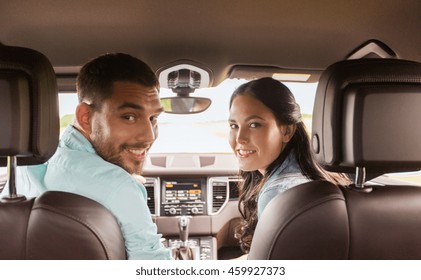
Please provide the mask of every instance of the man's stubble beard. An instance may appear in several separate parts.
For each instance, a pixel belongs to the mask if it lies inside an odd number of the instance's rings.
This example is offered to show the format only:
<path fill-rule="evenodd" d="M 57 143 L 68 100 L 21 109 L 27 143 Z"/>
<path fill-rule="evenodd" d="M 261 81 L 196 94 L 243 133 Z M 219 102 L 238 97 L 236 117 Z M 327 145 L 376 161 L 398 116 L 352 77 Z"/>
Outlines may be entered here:
<path fill-rule="evenodd" d="M 103 159 L 122 168 L 130 174 L 135 174 L 140 175 L 142 174 L 144 162 L 134 161 L 134 168 L 129 167 L 124 164 L 124 160 L 121 154 L 126 148 L 126 145 L 121 145 L 116 148 L 112 147 L 112 143 L 107 141 L 103 135 L 103 128 L 100 124 L 97 129 L 94 133 L 94 139 L 91 138 L 91 142 L 97 154 Z"/>

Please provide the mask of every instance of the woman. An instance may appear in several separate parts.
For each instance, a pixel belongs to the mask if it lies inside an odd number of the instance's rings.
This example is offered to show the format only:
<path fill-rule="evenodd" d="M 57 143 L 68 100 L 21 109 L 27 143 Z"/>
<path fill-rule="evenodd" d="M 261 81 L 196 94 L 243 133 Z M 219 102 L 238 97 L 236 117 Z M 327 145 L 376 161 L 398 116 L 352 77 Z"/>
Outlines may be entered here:
<path fill-rule="evenodd" d="M 313 158 L 308 135 L 304 124 L 301 119 L 300 109 L 289 89 L 278 81 L 271 78 L 262 78 L 242 85 L 234 91 L 230 101 L 230 144 L 238 160 L 242 176 L 244 180 L 240 187 L 239 209 L 243 219 L 236 236 L 240 241 L 241 249 L 247 253 L 251 245 L 253 235 L 259 217 L 268 203 L 279 193 L 298 185 L 313 180 L 327 180 L 339 184 L 348 182 L 345 176 L 331 174 L 323 170 Z"/>

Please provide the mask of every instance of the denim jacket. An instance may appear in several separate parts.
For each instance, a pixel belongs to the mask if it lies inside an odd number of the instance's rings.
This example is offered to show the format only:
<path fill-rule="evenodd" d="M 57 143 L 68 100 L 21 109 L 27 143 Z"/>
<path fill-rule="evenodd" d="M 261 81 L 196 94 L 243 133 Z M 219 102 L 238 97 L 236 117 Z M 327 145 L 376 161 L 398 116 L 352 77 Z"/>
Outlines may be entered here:
<path fill-rule="evenodd" d="M 302 172 L 294 156 L 293 152 L 290 153 L 281 165 L 274 169 L 267 179 L 259 193 L 257 202 L 258 208 L 258 217 L 260 217 L 263 211 L 267 205 L 277 194 L 285 191 L 293 187 L 301 184 L 310 181 Z"/>

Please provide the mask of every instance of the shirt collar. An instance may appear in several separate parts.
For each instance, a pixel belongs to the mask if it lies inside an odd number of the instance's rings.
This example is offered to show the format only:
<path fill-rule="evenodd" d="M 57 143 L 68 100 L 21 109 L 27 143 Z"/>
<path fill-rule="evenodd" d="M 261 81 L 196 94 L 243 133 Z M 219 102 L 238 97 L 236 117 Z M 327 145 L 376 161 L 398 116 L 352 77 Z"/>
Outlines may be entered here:
<path fill-rule="evenodd" d="M 87 138 L 72 125 L 69 125 L 62 134 L 59 145 L 61 147 L 66 147 L 75 150 L 85 151 L 91 153 L 96 154 L 96 152 L 91 143 Z"/>

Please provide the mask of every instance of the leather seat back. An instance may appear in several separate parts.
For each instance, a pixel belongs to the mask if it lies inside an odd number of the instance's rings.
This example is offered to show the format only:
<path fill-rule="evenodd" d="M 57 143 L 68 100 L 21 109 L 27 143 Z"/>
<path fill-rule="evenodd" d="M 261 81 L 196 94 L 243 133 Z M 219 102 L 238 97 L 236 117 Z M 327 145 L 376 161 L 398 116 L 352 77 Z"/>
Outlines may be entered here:
<path fill-rule="evenodd" d="M 126 259 L 124 241 L 118 223 L 112 214 L 100 204 L 90 199 L 74 194 L 62 192 L 46 192 L 35 199 L 17 195 L 12 186 L 10 195 L 5 195 L 0 202 L 0 259 Z M 0 167 L 8 164 L 10 169 L 9 186 L 14 184 L 14 161 L 19 165 L 31 165 L 44 163 L 53 155 L 57 147 L 59 135 L 58 96 L 54 70 L 46 57 L 36 51 L 24 48 L 0 45 L 0 125 L 1 129 L 0 140 Z M 15 187 L 19 194 L 19 186 Z"/>
<path fill-rule="evenodd" d="M 386 180 L 382 182 L 365 182 L 364 178 L 391 172 L 421 170 L 421 130 L 418 123 L 421 118 L 421 63 L 395 59 L 362 59 L 338 62 L 327 68 L 321 76 L 317 90 L 313 116 L 312 139 L 312 147 L 318 161 L 327 169 L 333 172 L 356 173 L 355 183 L 347 186 L 337 186 L 328 182 L 316 181 L 297 186 L 280 194 L 269 203 L 262 214 L 257 226 L 248 259 L 421 259 L 421 188 L 404 182 L 397 183 Z"/>

